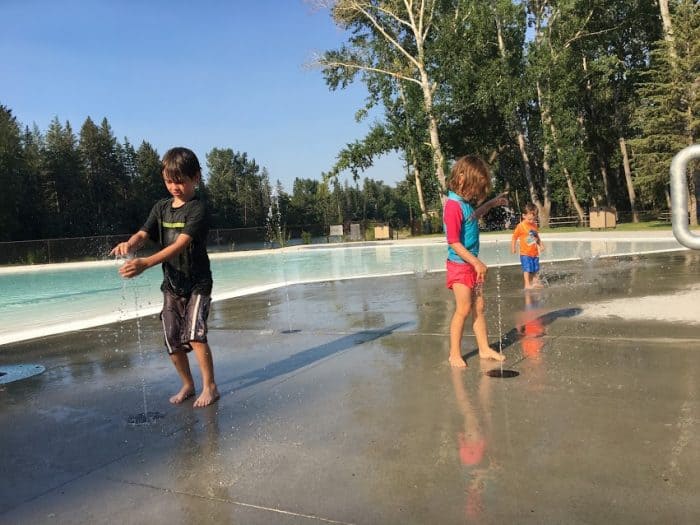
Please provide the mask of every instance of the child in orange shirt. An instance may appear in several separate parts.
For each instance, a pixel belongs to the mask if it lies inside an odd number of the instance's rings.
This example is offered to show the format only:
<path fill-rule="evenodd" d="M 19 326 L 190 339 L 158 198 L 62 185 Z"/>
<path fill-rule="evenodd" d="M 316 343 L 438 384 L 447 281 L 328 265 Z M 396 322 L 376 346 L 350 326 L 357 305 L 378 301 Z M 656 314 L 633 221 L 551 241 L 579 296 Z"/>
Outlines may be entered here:
<path fill-rule="evenodd" d="M 541 240 L 539 235 L 537 223 L 537 209 L 533 203 L 526 203 L 523 215 L 523 219 L 516 227 L 512 235 L 511 248 L 511 252 L 515 254 L 516 245 L 519 240 L 521 266 L 523 270 L 524 282 L 525 289 L 538 288 L 541 286 L 538 276 L 539 268 L 539 254 L 544 249 L 544 245 Z"/>

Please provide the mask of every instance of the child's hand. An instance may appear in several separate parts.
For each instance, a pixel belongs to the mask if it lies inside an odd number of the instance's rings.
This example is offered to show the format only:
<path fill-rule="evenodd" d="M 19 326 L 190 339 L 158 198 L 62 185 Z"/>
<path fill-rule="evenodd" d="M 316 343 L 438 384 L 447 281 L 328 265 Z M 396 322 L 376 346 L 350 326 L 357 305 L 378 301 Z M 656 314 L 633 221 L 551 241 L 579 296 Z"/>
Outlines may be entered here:
<path fill-rule="evenodd" d="M 125 278 L 132 278 L 137 276 L 149 267 L 148 266 L 144 258 L 136 258 L 127 261 L 123 264 L 119 270 L 120 275 Z"/>
<path fill-rule="evenodd" d="M 507 190 L 506 192 L 503 192 L 495 197 L 492 201 L 494 207 L 497 206 L 507 206 L 509 203 L 508 194 Z"/>
<path fill-rule="evenodd" d="M 117 256 L 117 257 L 129 255 L 131 248 L 128 242 L 121 242 L 114 247 L 109 254 L 109 256 Z"/>
<path fill-rule="evenodd" d="M 482 282 L 485 280 L 488 269 L 486 265 L 482 262 L 478 260 L 474 263 L 474 267 L 476 272 L 477 278 L 477 282 Z"/>

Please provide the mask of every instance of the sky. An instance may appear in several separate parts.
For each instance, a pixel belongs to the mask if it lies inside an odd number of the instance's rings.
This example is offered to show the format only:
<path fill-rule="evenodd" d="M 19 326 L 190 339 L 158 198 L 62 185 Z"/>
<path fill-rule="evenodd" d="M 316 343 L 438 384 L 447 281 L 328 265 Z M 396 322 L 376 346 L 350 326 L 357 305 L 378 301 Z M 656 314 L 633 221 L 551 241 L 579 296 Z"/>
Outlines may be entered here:
<path fill-rule="evenodd" d="M 204 167 L 206 153 L 216 146 L 246 153 L 269 172 L 271 182 L 280 181 L 289 193 L 295 177 L 317 179 L 334 165 L 338 152 L 348 143 L 363 138 L 377 113 L 358 124 L 354 113 L 364 106 L 367 91 L 360 81 L 343 90 L 329 91 L 319 69 L 307 67 L 315 55 L 340 47 L 348 35 L 334 25 L 328 10 L 316 10 L 303 0 L 73 0 L 0 0 L 0 16 L 4 27 L 0 33 L 0 103 L 10 109 L 21 125 L 36 125 L 45 132 L 53 118 L 70 122 L 76 134 L 88 116 L 98 124 L 106 117 L 120 143 L 126 138 L 137 148 L 145 139 L 162 154 L 172 146 L 187 146 L 195 151 Z M 405 178 L 405 167 L 397 153 L 383 156 L 363 175 L 392 185 Z"/>

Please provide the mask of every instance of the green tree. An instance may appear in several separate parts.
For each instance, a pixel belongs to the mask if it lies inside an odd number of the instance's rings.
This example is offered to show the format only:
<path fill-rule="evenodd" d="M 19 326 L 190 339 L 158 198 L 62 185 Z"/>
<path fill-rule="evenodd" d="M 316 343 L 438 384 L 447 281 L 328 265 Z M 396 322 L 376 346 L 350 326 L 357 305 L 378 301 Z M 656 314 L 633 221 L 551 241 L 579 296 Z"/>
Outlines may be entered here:
<path fill-rule="evenodd" d="M 46 175 L 45 184 L 45 196 L 48 206 L 49 228 L 46 234 L 51 237 L 62 236 L 76 236 L 90 234 L 89 228 L 91 217 L 86 214 L 83 206 L 88 190 L 82 179 L 82 163 L 77 146 L 77 140 L 68 121 L 64 126 L 54 117 L 46 134 L 46 149 L 44 166 Z"/>
<path fill-rule="evenodd" d="M 208 180 L 207 186 L 212 206 L 215 225 L 219 227 L 232 227 L 238 225 L 237 201 L 238 189 L 236 155 L 231 148 L 225 149 L 214 148 L 207 154 Z"/>
<path fill-rule="evenodd" d="M 43 237 L 47 227 L 46 206 L 44 199 L 44 186 L 45 174 L 43 169 L 44 139 L 38 128 L 35 124 L 31 130 L 26 126 L 22 139 L 23 145 L 23 157 L 25 170 L 22 187 L 18 196 L 19 209 L 18 220 L 22 226 L 17 236 L 20 239 L 37 239 Z"/>
<path fill-rule="evenodd" d="M 303 226 L 323 223 L 323 212 L 317 205 L 317 198 L 318 188 L 321 183 L 315 180 L 309 179 L 295 178 L 294 182 L 288 210 L 290 224 L 296 226 Z"/>
<path fill-rule="evenodd" d="M 329 86 L 333 89 L 344 87 L 353 80 L 358 72 L 363 72 L 365 83 L 371 83 L 376 75 L 386 76 L 397 81 L 412 83 L 419 87 L 422 94 L 423 110 L 426 117 L 427 131 L 433 156 L 433 169 L 442 189 L 446 187 L 443 149 L 439 136 L 439 115 L 435 108 L 435 93 L 438 87 L 434 77 L 433 69 L 436 63 L 431 47 L 436 29 L 445 17 L 454 18 L 455 12 L 449 2 L 430 0 L 419 2 L 405 2 L 374 0 L 338 0 L 333 3 L 332 15 L 337 25 L 351 32 L 348 44 L 335 51 L 327 51 L 319 61 Z M 462 14 L 457 11 L 457 18 L 461 19 Z"/>
<path fill-rule="evenodd" d="M 90 226 L 88 231 L 93 234 L 116 233 L 126 231 L 127 224 L 123 221 L 126 211 L 127 196 L 130 182 L 121 163 L 122 151 L 106 118 L 102 119 L 99 129 L 89 117 L 85 121 L 80 131 L 79 150 L 83 166 L 83 175 L 87 192 L 84 196 L 82 206 L 83 218 Z"/>
<path fill-rule="evenodd" d="M 247 153 L 235 152 L 229 148 L 224 149 L 214 148 L 207 155 L 208 176 L 207 191 L 212 205 L 215 224 L 219 227 L 235 227 L 239 226 L 264 225 L 267 219 L 271 191 L 267 171 L 260 172 L 261 168 L 254 159 L 250 160 Z"/>
<path fill-rule="evenodd" d="M 581 117 L 585 131 L 587 146 L 591 154 L 591 171 L 599 171 L 602 184 L 594 185 L 595 192 L 602 190 L 606 205 L 614 204 L 619 210 L 629 207 L 635 222 L 639 220 L 637 199 L 631 167 L 627 142 L 633 131 L 630 125 L 631 109 L 638 105 L 640 95 L 636 87 L 642 72 L 646 70 L 650 43 L 660 38 L 660 27 L 656 13 L 656 0 L 629 0 L 622 2 L 603 2 L 597 16 L 590 21 L 589 26 L 592 36 L 578 41 L 575 46 L 576 52 L 580 53 L 584 79 L 582 96 L 584 110 Z"/>
<path fill-rule="evenodd" d="M 0 240 L 8 241 L 18 237 L 20 226 L 18 221 L 19 211 L 19 201 L 20 183 L 26 170 L 23 160 L 22 142 L 19 125 L 9 109 L 4 106 L 0 106 L 0 186 L 2 190 L 0 194 L 0 222 L 3 226 L 0 235 Z"/>
<path fill-rule="evenodd" d="M 673 5 L 670 13 L 671 35 L 667 29 L 665 38 L 656 42 L 650 57 L 650 67 L 639 84 L 640 101 L 633 116 L 634 123 L 641 132 L 631 143 L 633 148 L 633 160 L 637 174 L 636 182 L 644 198 L 653 205 L 668 204 L 669 199 L 666 187 L 668 179 L 668 168 L 672 158 L 680 149 L 698 141 L 700 102 L 698 93 L 700 85 L 700 11 L 692 0 L 679 0 Z M 697 164 L 693 164 L 688 182 L 690 219 L 692 224 L 697 224 L 697 213 L 695 193 L 697 172 Z"/>
<path fill-rule="evenodd" d="M 152 207 L 158 200 L 169 197 L 162 178 L 162 167 L 160 156 L 155 148 L 146 141 L 142 141 L 135 155 L 135 178 L 132 183 L 133 195 L 132 221 L 130 231 L 141 226 L 145 220 Z"/>

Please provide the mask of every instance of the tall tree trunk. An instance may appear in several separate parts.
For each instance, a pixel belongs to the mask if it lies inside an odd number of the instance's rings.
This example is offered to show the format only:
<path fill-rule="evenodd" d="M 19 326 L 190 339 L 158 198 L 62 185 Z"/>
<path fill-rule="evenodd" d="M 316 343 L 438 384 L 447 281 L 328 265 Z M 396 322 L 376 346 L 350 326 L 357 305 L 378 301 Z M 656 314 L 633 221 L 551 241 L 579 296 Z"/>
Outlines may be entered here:
<path fill-rule="evenodd" d="M 676 44 L 671 14 L 670 13 L 668 0 L 659 0 L 659 6 L 664 33 L 664 39 L 668 44 L 669 56 L 672 66 L 676 71 L 679 67 L 679 58 L 675 46 Z M 687 176 L 688 182 L 688 200 L 689 220 L 691 225 L 698 226 L 697 209 L 697 201 L 695 189 L 695 179 L 693 175 Z M 687 115 L 688 123 L 693 122 L 693 118 L 691 105 L 688 104 Z M 689 132 L 689 144 L 694 144 L 694 138 Z"/>
<path fill-rule="evenodd" d="M 526 146 L 526 141 L 524 133 L 518 129 L 517 134 L 517 140 L 519 149 L 523 163 L 525 175 L 528 185 L 528 190 L 531 202 L 537 207 L 540 225 L 544 227 L 548 227 L 551 208 L 551 201 L 549 194 L 548 174 L 549 172 L 548 148 L 545 144 L 546 151 L 543 167 L 545 181 L 542 190 L 543 200 L 539 199 Z"/>
<path fill-rule="evenodd" d="M 428 218 L 424 200 L 422 185 L 418 164 L 418 154 L 410 141 L 406 149 L 414 169 L 415 185 L 419 201 L 422 222 L 425 222 Z M 407 108 L 407 101 L 404 89 L 401 81 L 397 81 L 398 89 L 404 108 Z M 408 119 L 408 113 L 406 109 L 406 115 L 405 124 L 407 136 L 411 138 L 410 127 Z"/>
<path fill-rule="evenodd" d="M 599 168 L 603 182 L 604 188 L 604 193 L 606 205 L 609 207 L 612 205 L 610 193 L 609 186 L 609 181 L 607 169 L 604 160 L 601 156 L 601 154 L 598 146 L 596 146 L 596 150 L 598 150 L 598 158 Z"/>
<path fill-rule="evenodd" d="M 607 207 L 611 205 L 611 200 L 607 168 L 600 143 L 597 140 L 594 146 L 601 176 L 603 183 L 604 195 Z M 589 110 L 593 122 L 596 123 L 596 113 L 593 101 L 592 84 L 588 73 L 587 60 L 585 54 L 582 57 L 582 66 L 586 80 L 586 88 Z M 579 124 L 583 132 L 585 133 L 585 124 L 583 115 L 580 115 L 579 120 Z M 594 206 L 598 206 L 597 205 L 594 198 Z"/>
<path fill-rule="evenodd" d="M 555 148 L 561 159 L 562 153 L 557 143 L 557 138 L 556 129 L 551 118 L 550 110 L 544 98 L 544 96 L 539 80 L 536 84 L 538 98 L 538 102 L 540 109 L 540 116 L 543 129 L 549 128 L 552 136 L 552 144 L 550 145 L 545 136 L 543 136 L 545 157 L 546 162 L 543 162 L 543 166 L 549 171 L 549 158 L 551 154 L 551 145 Z M 570 199 L 578 215 L 580 224 L 583 224 L 584 218 L 584 212 L 575 194 L 575 190 L 572 178 L 566 166 L 562 163 L 563 170 L 566 180 L 569 193 Z"/>
<path fill-rule="evenodd" d="M 422 221 L 426 221 L 428 218 L 424 200 L 422 188 L 422 184 L 418 167 L 414 163 L 414 170 L 415 184 L 417 192 L 421 214 Z"/>
<path fill-rule="evenodd" d="M 444 157 L 439 137 L 437 119 L 435 113 L 433 97 L 437 86 L 429 78 L 425 65 L 425 33 L 423 27 L 426 4 L 422 1 L 419 11 L 418 21 L 414 18 L 412 9 L 407 2 L 405 6 L 409 8 L 410 27 L 413 33 L 415 41 L 417 54 L 417 59 L 415 65 L 419 73 L 421 90 L 423 94 L 425 110 L 428 120 L 430 140 L 433 154 L 434 167 L 436 176 L 443 192 L 440 199 L 444 202 L 446 197 L 444 194 L 447 188 L 444 167 Z"/>
<path fill-rule="evenodd" d="M 537 207 L 540 223 L 548 226 L 551 207 L 551 202 L 549 196 L 549 187 L 547 175 L 545 172 L 545 181 L 541 189 L 543 198 L 540 200 L 535 182 L 527 149 L 527 142 L 523 127 L 516 109 L 513 115 L 508 116 L 509 123 L 515 134 L 526 180 L 528 185 L 528 190 L 531 202 Z M 503 38 L 501 22 L 497 15 L 495 17 L 496 21 L 497 37 L 501 59 L 505 62 L 507 59 L 507 52 Z"/>
<path fill-rule="evenodd" d="M 558 142 L 556 129 L 552 120 L 549 112 L 547 109 L 547 117 L 549 121 L 552 135 L 552 141 L 562 165 L 562 169 L 565 177 L 569 194 L 570 200 L 576 211 L 579 218 L 579 223 L 584 225 L 584 217 L 585 213 L 576 196 L 575 189 L 572 176 L 567 167 L 561 160 L 563 157 L 562 151 Z M 543 110 L 542 115 L 546 114 Z"/>
<path fill-rule="evenodd" d="M 623 166 L 627 190 L 630 203 L 630 207 L 632 214 L 632 219 L 634 223 L 639 223 L 639 216 L 636 207 L 636 198 L 629 158 L 624 137 L 619 137 L 619 143 L 623 161 Z"/>
<path fill-rule="evenodd" d="M 439 138 L 437 119 L 434 113 L 433 104 L 433 100 L 434 86 L 430 83 L 425 67 L 420 67 L 421 84 L 423 95 L 425 108 L 428 119 L 430 140 L 433 153 L 433 159 L 436 176 L 443 192 L 447 189 L 444 167 L 444 157 Z M 444 202 L 444 194 L 442 198 Z"/>
<path fill-rule="evenodd" d="M 660 12 L 663 28 L 664 38 L 669 45 L 669 51 L 674 63 L 678 59 L 675 49 L 675 40 L 669 6 L 668 0 L 658 0 Z"/>
<path fill-rule="evenodd" d="M 550 169 L 550 164 L 551 150 L 548 142 L 545 141 L 543 145 L 543 158 L 542 167 L 545 177 L 549 177 L 548 176 Z M 544 208 L 544 205 L 542 208 L 538 207 L 538 212 L 540 224 L 541 227 L 548 227 L 551 209 L 551 202 L 549 208 Z"/>

